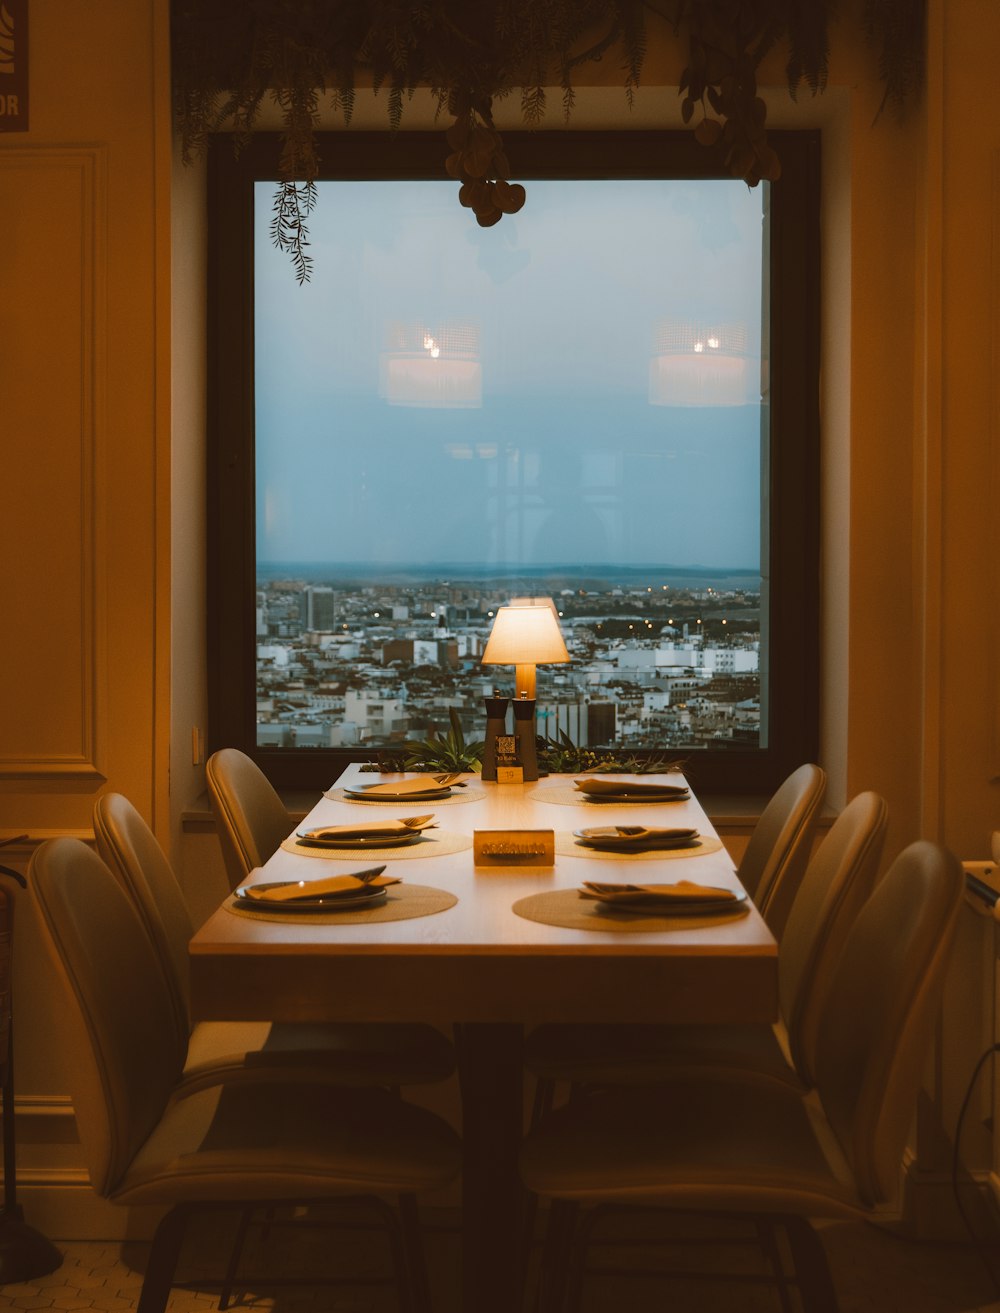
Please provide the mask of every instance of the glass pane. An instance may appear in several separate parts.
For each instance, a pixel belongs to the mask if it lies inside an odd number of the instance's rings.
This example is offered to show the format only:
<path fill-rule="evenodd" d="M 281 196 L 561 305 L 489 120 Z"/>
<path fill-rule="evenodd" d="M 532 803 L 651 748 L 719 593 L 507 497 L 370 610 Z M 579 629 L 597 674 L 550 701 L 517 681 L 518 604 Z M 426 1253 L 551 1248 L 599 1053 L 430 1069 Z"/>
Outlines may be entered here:
<path fill-rule="evenodd" d="M 297 748 L 396 744 L 447 724 L 450 707 L 477 738 L 483 730 L 482 696 L 494 687 L 513 694 L 513 668 L 479 664 L 496 608 L 516 597 L 554 598 L 572 661 L 538 669 L 538 731 L 584 744 L 665 749 L 764 745 L 761 702 L 762 469 L 766 469 L 766 409 L 762 405 L 762 222 L 767 190 L 728 180 L 530 181 L 525 209 L 484 230 L 457 203 L 452 182 L 322 182 L 311 226 L 314 278 L 301 287 L 267 235 L 274 184 L 256 184 L 256 388 L 258 745 Z"/>

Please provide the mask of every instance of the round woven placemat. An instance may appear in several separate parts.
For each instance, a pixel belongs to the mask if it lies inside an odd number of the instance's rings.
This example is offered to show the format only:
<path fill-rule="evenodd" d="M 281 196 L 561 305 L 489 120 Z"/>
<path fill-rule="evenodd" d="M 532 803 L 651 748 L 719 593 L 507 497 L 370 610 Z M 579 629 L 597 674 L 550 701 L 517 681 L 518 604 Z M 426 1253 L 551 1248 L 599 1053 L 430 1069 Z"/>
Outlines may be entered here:
<path fill-rule="evenodd" d="M 226 908 L 231 914 L 251 919 L 290 924 L 354 925 L 414 919 L 439 913 L 457 904 L 458 898 L 449 892 L 427 886 L 400 884 L 389 887 L 385 902 L 376 907 L 330 913 L 283 913 L 279 910 L 263 912 L 252 911 L 227 903 Z"/>
<path fill-rule="evenodd" d="M 597 802 L 571 785 L 558 784 L 536 788 L 528 796 L 534 801 L 556 804 L 586 806 L 600 810 L 611 811 L 616 804 L 621 807 L 640 806 L 644 808 L 650 808 L 660 805 L 673 805 L 690 801 L 690 798 L 663 798 L 648 802 L 638 802 L 617 798 L 612 801 Z"/>
<path fill-rule="evenodd" d="M 456 833 L 445 832 L 432 836 L 425 833 L 415 842 L 411 844 L 381 848 L 322 848 L 297 844 L 294 837 L 286 838 L 281 845 L 282 850 L 301 856 L 336 860 L 365 862 L 443 856 L 467 850 L 473 847 L 472 837 Z"/>
<path fill-rule="evenodd" d="M 618 933 L 645 933 L 705 927 L 742 916 L 749 907 L 749 899 L 736 911 L 697 916 L 614 910 L 605 904 L 580 897 L 577 890 L 562 889 L 546 891 L 523 898 L 513 904 L 512 910 L 520 917 L 546 925 L 576 930 Z"/>
<path fill-rule="evenodd" d="M 555 832 L 555 852 L 562 856 L 618 860 L 628 862 L 686 858 L 696 857 L 719 851 L 724 847 L 720 839 L 711 836 L 701 836 L 699 845 L 686 848 L 633 852 L 599 850 L 582 845 L 571 832 Z"/>
<path fill-rule="evenodd" d="M 328 799 L 348 803 L 358 803 L 365 806 L 389 806 L 398 807 L 402 806 L 419 809 L 429 806 L 436 811 L 437 807 L 482 800 L 487 794 L 482 788 L 467 786 L 443 798 L 430 800 L 417 798 L 410 800 L 397 798 L 391 799 L 347 797 L 344 788 L 333 788 L 325 792 L 323 796 Z"/>

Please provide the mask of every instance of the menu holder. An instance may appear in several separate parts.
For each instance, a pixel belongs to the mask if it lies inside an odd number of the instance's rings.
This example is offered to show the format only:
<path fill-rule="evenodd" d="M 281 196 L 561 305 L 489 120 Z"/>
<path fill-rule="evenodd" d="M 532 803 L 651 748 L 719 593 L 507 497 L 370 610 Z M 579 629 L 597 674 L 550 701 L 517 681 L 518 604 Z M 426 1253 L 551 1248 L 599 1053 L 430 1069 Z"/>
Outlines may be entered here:
<path fill-rule="evenodd" d="M 479 867 L 524 867 L 555 866 L 555 840 L 554 831 L 550 829 L 525 830 L 474 830 L 473 841 L 474 864 Z"/>

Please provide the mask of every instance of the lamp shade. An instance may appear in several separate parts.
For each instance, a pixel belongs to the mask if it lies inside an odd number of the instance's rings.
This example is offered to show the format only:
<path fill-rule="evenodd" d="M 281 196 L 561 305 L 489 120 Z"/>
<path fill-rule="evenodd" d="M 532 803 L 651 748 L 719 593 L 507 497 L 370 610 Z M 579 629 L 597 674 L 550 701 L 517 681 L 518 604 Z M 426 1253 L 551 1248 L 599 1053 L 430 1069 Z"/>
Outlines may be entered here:
<path fill-rule="evenodd" d="M 556 617 L 548 605 L 510 606 L 499 608 L 482 660 L 483 664 L 566 663 L 570 660 Z"/>
<path fill-rule="evenodd" d="M 478 327 L 469 323 L 449 323 L 431 328 L 421 323 L 403 323 L 394 321 L 386 327 L 384 348 L 380 356 L 380 395 L 391 405 L 438 409 L 477 408 L 482 405 L 482 371 L 480 361 Z"/>
<path fill-rule="evenodd" d="M 652 405 L 683 407 L 718 407 L 746 405 L 750 400 L 751 361 L 744 326 L 736 324 L 705 325 L 662 320 L 655 326 L 649 376 L 649 400 Z"/>
<path fill-rule="evenodd" d="M 531 698 L 535 697 L 535 666 L 539 663 L 567 663 L 570 658 L 562 636 L 554 608 L 543 598 L 538 604 L 500 607 L 482 658 L 482 664 L 504 664 L 516 666 L 516 694 Z"/>

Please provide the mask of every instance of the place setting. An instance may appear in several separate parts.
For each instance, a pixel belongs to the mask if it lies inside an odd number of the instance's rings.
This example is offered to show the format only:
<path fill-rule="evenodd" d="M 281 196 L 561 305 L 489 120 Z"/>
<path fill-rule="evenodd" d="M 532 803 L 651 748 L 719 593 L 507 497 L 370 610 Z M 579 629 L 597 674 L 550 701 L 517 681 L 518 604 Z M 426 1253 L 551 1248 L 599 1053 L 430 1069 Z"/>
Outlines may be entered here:
<path fill-rule="evenodd" d="M 329 859 L 349 858 L 352 853 L 362 851 L 379 858 L 432 856 L 463 851 L 471 846 L 471 839 L 465 835 L 447 832 L 429 833 L 438 830 L 438 824 L 433 813 L 397 818 L 373 819 L 344 824 L 314 826 L 298 830 L 282 842 L 281 849 L 296 855 Z"/>
<path fill-rule="evenodd" d="M 329 789 L 324 794 L 325 798 L 336 801 L 374 805 L 433 802 L 443 804 L 474 801 L 485 797 L 484 791 L 469 782 L 477 777 L 464 772 L 428 773 L 369 784 L 355 784 Z"/>
<path fill-rule="evenodd" d="M 745 891 L 682 880 L 669 883 L 647 883 L 582 881 L 579 888 L 552 890 L 530 896 L 515 903 L 512 910 L 525 919 L 561 928 L 633 933 L 675 929 L 678 917 L 687 925 L 701 917 L 709 924 L 721 918 L 743 915 L 752 906 Z"/>
<path fill-rule="evenodd" d="M 264 872 L 259 869 L 251 873 L 251 881 L 235 890 L 227 906 L 229 911 L 271 921 L 295 921 L 305 917 L 327 923 L 404 920 L 429 915 L 456 905 L 457 897 L 443 890 L 425 886 L 405 885 L 399 876 L 387 874 L 384 864 L 335 875 L 298 881 L 257 881 L 252 878 Z"/>
<path fill-rule="evenodd" d="M 675 784 L 658 781 L 639 781 L 632 779 L 597 777 L 583 777 L 572 781 L 543 786 L 535 790 L 531 796 L 534 800 L 560 804 L 605 806 L 612 805 L 657 804 L 683 802 L 690 799 L 690 791 L 686 783 Z"/>
<path fill-rule="evenodd" d="M 559 855 L 572 856 L 651 860 L 698 856 L 720 851 L 723 845 L 715 836 L 703 836 L 694 827 L 658 827 L 635 824 L 615 824 L 576 829 L 570 833 L 557 833 L 555 837 L 555 850 Z"/>

